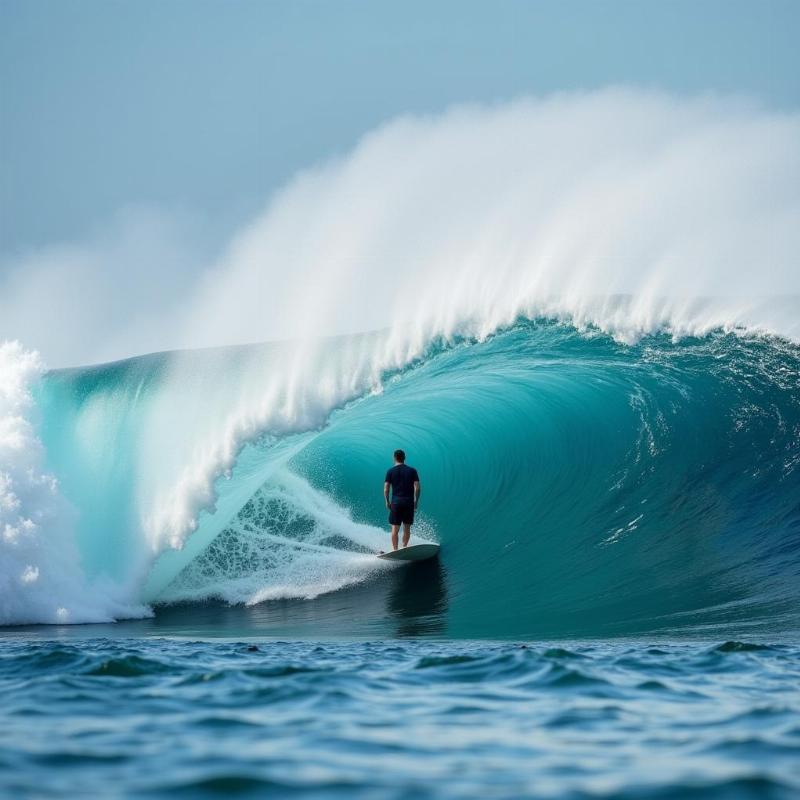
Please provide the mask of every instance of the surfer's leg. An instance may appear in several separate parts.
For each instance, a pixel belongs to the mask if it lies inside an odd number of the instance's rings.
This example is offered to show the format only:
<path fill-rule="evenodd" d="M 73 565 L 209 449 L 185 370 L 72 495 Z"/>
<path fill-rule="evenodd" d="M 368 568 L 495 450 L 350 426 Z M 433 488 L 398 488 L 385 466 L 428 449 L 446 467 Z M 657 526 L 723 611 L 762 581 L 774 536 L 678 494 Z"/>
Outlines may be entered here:
<path fill-rule="evenodd" d="M 410 539 L 411 531 L 411 523 L 404 523 L 403 543 L 403 547 L 407 547 Z"/>
<path fill-rule="evenodd" d="M 400 525 L 391 524 L 391 533 L 392 549 L 397 551 L 398 547 L 398 534 Z"/>

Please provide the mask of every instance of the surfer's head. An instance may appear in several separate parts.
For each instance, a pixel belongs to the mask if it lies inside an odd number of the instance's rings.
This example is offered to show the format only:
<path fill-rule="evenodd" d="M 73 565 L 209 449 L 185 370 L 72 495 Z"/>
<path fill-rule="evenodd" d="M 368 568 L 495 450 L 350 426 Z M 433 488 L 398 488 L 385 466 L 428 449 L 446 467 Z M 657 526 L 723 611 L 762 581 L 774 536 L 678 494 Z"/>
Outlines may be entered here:
<path fill-rule="evenodd" d="M 404 463 L 406 458 L 405 453 L 402 449 L 398 449 L 394 451 L 394 458 L 397 463 Z"/>

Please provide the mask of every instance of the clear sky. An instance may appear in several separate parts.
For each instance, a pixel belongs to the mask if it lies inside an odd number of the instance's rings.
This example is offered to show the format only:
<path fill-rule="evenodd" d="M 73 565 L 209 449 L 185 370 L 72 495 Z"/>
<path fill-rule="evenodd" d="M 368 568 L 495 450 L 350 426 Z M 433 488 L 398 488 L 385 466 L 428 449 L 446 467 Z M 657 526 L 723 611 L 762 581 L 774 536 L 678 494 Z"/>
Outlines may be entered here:
<path fill-rule="evenodd" d="M 800 103 L 800 71 L 797 66 L 800 2 L 789 0 L 559 0 L 555 2 L 396 2 L 224 0 L 0 0 L 0 263 L 33 247 L 79 239 L 126 207 L 183 209 L 205 220 L 209 238 L 222 238 L 297 170 L 351 148 L 365 130 L 406 112 L 436 112 L 454 103 L 495 101 L 524 95 L 623 84 L 687 93 L 717 91 L 749 94 L 770 107 L 797 108 Z"/>

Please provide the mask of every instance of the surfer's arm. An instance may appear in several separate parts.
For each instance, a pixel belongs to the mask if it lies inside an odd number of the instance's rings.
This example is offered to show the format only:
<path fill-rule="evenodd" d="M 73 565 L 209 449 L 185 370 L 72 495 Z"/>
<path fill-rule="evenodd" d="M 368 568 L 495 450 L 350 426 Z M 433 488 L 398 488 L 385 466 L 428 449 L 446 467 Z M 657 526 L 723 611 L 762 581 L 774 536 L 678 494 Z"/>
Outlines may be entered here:
<path fill-rule="evenodd" d="M 391 509 L 390 499 L 389 501 L 390 483 L 385 481 L 384 486 L 384 494 L 385 502 L 387 509 Z"/>
<path fill-rule="evenodd" d="M 416 509 L 418 502 L 421 492 L 421 485 L 419 481 L 414 481 L 414 505 Z"/>

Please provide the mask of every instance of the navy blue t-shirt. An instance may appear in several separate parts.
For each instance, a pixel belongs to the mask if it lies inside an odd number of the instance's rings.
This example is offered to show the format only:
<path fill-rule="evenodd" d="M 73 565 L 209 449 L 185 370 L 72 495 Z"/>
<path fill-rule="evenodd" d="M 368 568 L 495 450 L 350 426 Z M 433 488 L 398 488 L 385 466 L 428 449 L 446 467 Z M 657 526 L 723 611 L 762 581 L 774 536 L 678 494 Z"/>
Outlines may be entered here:
<path fill-rule="evenodd" d="M 413 500 L 414 496 L 414 482 L 419 482 L 419 477 L 416 469 L 404 464 L 397 464 L 388 470 L 384 481 L 392 486 L 392 500 Z"/>

